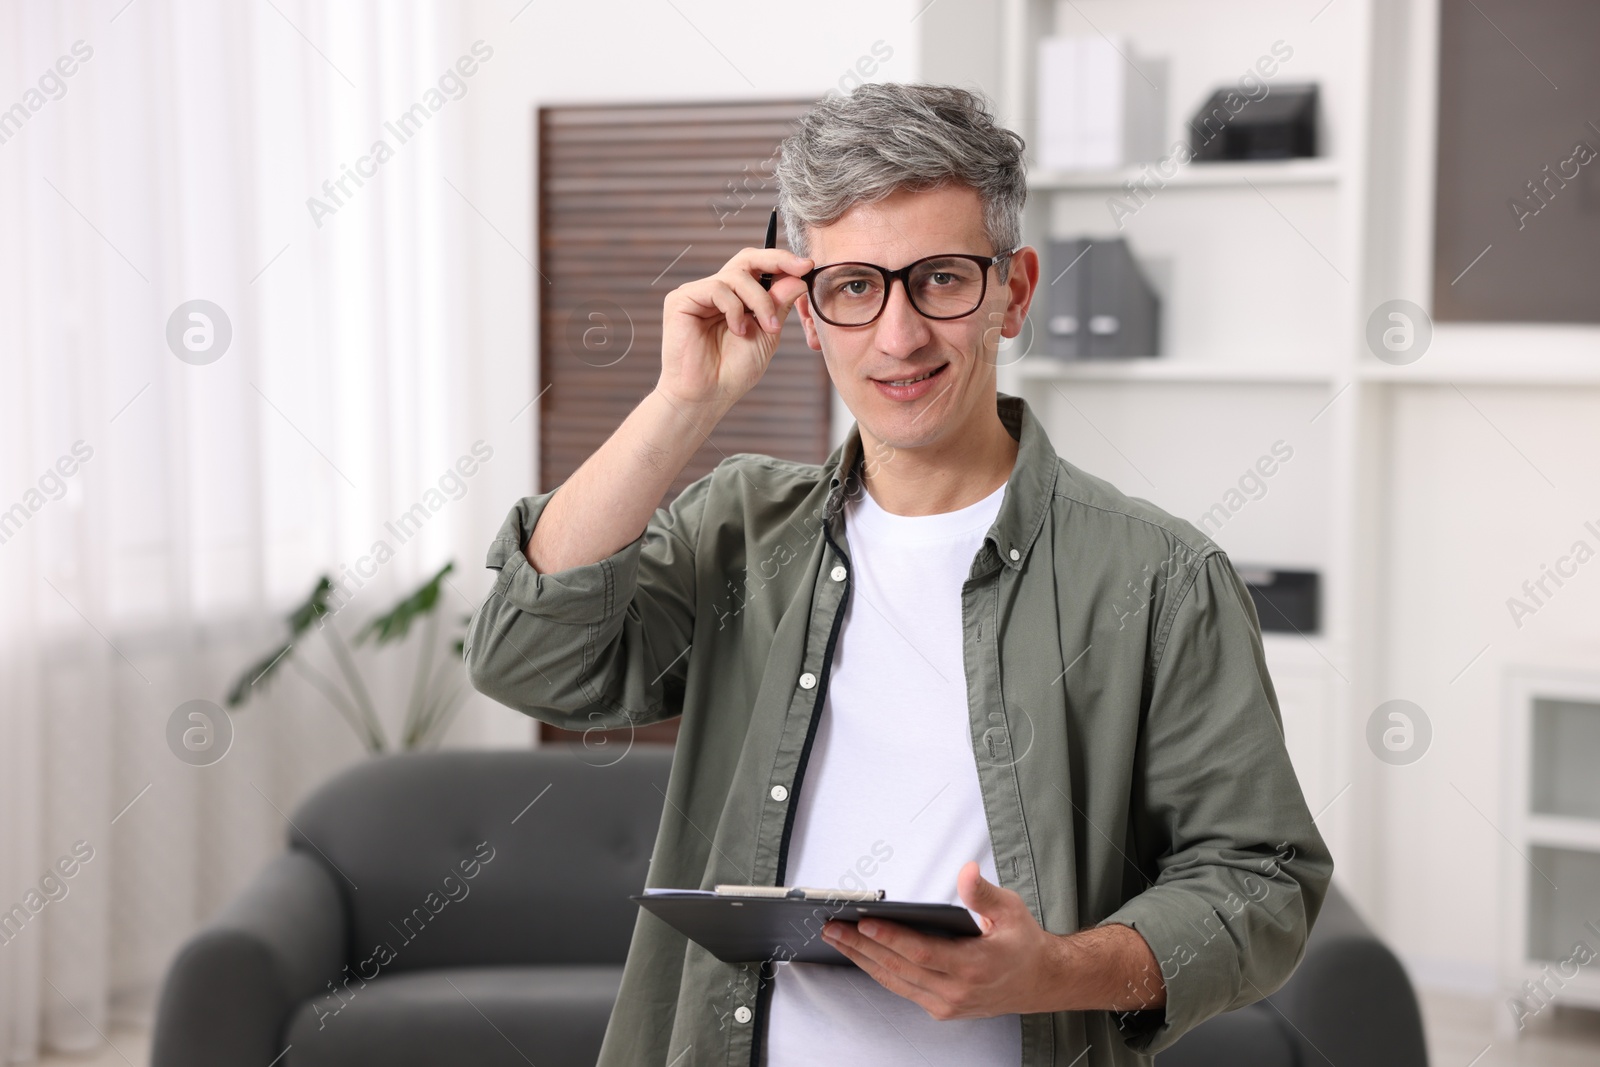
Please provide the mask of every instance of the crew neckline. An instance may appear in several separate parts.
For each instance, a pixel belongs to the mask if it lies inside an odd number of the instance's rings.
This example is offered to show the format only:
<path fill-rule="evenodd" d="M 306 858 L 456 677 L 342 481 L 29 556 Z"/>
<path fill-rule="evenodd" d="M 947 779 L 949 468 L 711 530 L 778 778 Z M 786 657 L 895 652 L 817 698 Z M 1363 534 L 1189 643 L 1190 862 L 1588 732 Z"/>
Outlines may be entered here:
<path fill-rule="evenodd" d="M 1008 483 L 1003 482 L 997 489 L 973 504 L 952 511 L 923 515 L 907 516 L 888 512 L 875 500 L 864 486 L 847 511 L 847 521 L 868 533 L 883 533 L 900 540 L 928 541 L 945 539 L 987 531 L 997 517 Z"/>

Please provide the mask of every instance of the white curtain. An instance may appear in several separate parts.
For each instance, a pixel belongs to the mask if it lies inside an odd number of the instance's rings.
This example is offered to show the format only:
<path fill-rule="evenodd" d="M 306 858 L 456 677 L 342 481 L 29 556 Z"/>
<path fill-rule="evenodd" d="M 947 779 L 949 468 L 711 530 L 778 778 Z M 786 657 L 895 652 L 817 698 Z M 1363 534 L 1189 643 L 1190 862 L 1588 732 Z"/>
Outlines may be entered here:
<path fill-rule="evenodd" d="M 283 635 L 282 614 L 326 571 L 353 593 L 343 632 L 455 557 L 459 574 L 482 568 L 483 531 L 464 531 L 451 470 L 474 449 L 458 374 L 463 193 L 447 182 L 467 129 L 450 89 L 426 96 L 471 48 L 449 4 L 105 0 L 93 3 L 19 0 L 0 11 L 0 190 L 0 1028 L 0 1059 L 93 1048 L 113 1022 L 147 1019 L 175 948 L 283 846 L 286 817 L 312 787 L 364 753 L 352 732 L 298 675 L 285 674 L 230 718 L 235 738 L 222 760 L 203 767 L 181 761 L 168 737 L 173 713 L 190 700 L 221 702 L 231 680 Z M 408 650 L 357 651 L 392 739 L 410 678 Z M 440 643 L 449 639 L 479 582 L 464 578 L 448 586 Z M 337 680 L 317 636 L 295 654 Z M 169 343 L 169 318 L 196 299 L 204 319 L 178 315 L 178 346 Z M 422 102 L 404 142 L 386 126 Z M 393 155 L 360 162 L 382 138 Z M 394 556 L 371 558 L 380 541 Z"/>

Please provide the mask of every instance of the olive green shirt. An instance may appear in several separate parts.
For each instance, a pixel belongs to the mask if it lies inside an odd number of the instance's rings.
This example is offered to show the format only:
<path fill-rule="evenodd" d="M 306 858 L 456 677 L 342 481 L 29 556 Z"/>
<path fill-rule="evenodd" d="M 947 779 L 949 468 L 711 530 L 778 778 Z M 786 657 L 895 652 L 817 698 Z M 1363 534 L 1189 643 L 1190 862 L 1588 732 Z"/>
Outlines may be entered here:
<path fill-rule="evenodd" d="M 1298 965 L 1332 873 L 1332 859 L 1310 816 L 1288 756 L 1251 598 L 1224 554 L 1194 527 L 1062 461 L 1023 400 L 998 394 L 998 414 L 1020 446 L 998 516 L 973 562 L 960 601 L 971 739 L 998 875 L 1046 930 L 1060 934 L 1116 922 L 1139 931 L 1162 964 L 1165 1009 L 1024 1014 L 1022 1067 L 1143 1064 L 1199 1022 L 1274 992 Z M 647 886 L 708 889 L 717 883 L 782 885 L 794 818 L 852 578 L 841 506 L 876 463 L 893 463 L 893 455 L 864 456 L 858 426 L 823 466 L 743 454 L 729 457 L 656 513 L 639 539 L 597 563 L 537 574 L 522 552 L 552 492 L 516 503 L 487 554 L 500 576 L 470 625 L 466 653 L 471 683 L 503 704 L 566 729 L 637 726 L 683 716 Z M 639 913 L 600 1067 L 758 1067 L 773 965 L 726 965 L 648 913 Z"/>

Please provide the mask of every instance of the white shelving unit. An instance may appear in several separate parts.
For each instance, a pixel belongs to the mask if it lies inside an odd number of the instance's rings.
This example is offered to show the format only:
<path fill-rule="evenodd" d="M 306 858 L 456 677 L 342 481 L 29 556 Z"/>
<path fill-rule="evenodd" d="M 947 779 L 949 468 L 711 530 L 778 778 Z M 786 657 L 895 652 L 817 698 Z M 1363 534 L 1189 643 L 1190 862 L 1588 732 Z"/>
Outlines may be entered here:
<path fill-rule="evenodd" d="M 1163 188 L 1186 189 L 1235 186 L 1247 188 L 1252 183 L 1259 186 L 1297 185 L 1334 185 L 1341 179 L 1341 171 L 1336 161 L 1322 158 L 1242 163 L 1218 162 L 1178 167 L 1169 178 L 1156 173 L 1154 180 L 1163 183 Z M 1151 177 L 1152 169 L 1141 166 L 1106 172 L 1093 171 L 1056 173 L 1035 171 L 1029 174 L 1029 187 L 1032 192 L 1118 190 Z"/>
<path fill-rule="evenodd" d="M 1327 385 L 1333 382 L 1333 372 L 1316 366 L 1277 366 L 1239 362 L 1224 363 L 1177 358 L 1065 361 L 1043 357 L 1024 358 L 1016 363 L 1014 375 L 1023 381 L 1120 382 L 1172 382 L 1280 385 Z"/>
<path fill-rule="evenodd" d="M 1363 814 L 1346 793 L 1357 774 L 1351 724 L 1370 695 L 1358 684 L 1357 537 L 1353 524 L 1358 427 L 1363 416 L 1364 245 L 1372 5 L 1370 0 L 1343 1 L 1322 13 L 1258 0 L 1218 0 L 1199 6 L 1164 0 L 1006 0 L 999 67 L 1000 105 L 1006 122 L 1032 142 L 1037 41 L 1052 35 L 1126 34 L 1132 55 L 1164 59 L 1165 146 L 1188 140 L 1186 122 L 1216 87 L 1233 82 L 1279 41 L 1291 51 L 1267 85 L 1318 82 L 1321 100 L 1318 158 L 1244 163 L 1145 164 L 1109 172 L 1031 173 L 1024 241 L 1044 251 L 1049 238 L 1124 236 L 1162 296 L 1161 357 L 1112 361 L 1062 361 L 1042 354 L 1050 285 L 1064 265 L 1045 264 L 1028 331 L 1008 349 L 1027 353 L 1001 362 L 1000 389 L 1025 396 L 1044 419 L 1059 450 L 1128 491 L 1196 522 L 1254 460 L 1281 440 L 1297 451 L 1282 484 L 1221 529 L 1207 529 L 1238 563 L 1315 569 L 1323 576 L 1322 628 L 1316 635 L 1268 635 L 1266 643 L 1289 743 L 1310 806 L 1337 856 L 1341 880 L 1362 896 L 1371 872 L 1355 831 Z"/>

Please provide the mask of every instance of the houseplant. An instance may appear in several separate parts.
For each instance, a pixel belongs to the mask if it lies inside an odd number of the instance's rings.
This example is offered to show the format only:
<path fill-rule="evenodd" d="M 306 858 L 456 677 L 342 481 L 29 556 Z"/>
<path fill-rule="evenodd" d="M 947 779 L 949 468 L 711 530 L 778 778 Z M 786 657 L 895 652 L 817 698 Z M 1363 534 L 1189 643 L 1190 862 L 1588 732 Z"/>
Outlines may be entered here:
<path fill-rule="evenodd" d="M 327 575 L 320 576 L 307 598 L 287 613 L 288 639 L 239 675 L 226 696 L 228 708 L 241 707 L 286 665 L 300 675 L 347 722 L 370 753 L 380 754 L 390 750 L 383 727 L 348 644 L 333 622 L 339 608 L 330 603 L 336 589 Z M 452 642 L 454 657 L 438 655 L 442 582 L 453 569 L 453 560 L 387 611 L 371 619 L 357 631 L 352 643 L 357 646 L 370 642 L 376 648 L 404 641 L 415 623 L 421 623 L 420 644 L 397 750 L 434 748 L 459 710 L 467 689 L 462 661 L 464 632 Z M 300 650 L 315 634 L 321 634 L 338 672 L 337 680 L 315 667 Z"/>

